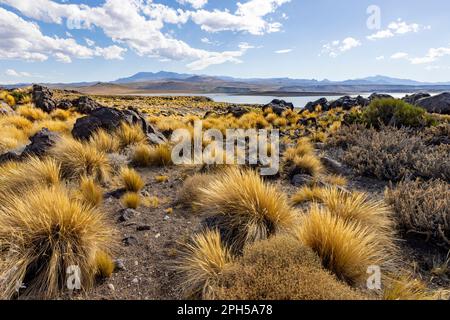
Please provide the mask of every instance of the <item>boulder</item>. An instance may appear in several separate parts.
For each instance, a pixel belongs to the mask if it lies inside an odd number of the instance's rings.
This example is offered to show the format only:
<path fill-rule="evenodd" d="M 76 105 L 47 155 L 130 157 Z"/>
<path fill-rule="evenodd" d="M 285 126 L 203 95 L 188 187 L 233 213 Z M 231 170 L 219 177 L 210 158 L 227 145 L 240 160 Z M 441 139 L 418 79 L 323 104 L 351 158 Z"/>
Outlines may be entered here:
<path fill-rule="evenodd" d="M 423 98 L 416 101 L 416 105 L 421 107 L 427 110 L 427 112 L 432 113 L 436 113 L 450 115 L 450 92 L 446 92 L 435 96 Z"/>
<path fill-rule="evenodd" d="M 90 114 L 97 109 L 102 107 L 103 106 L 90 98 L 86 96 L 83 96 L 73 101 L 72 102 L 73 107 L 80 113 L 85 114 Z"/>
<path fill-rule="evenodd" d="M 271 108 L 273 112 L 279 116 L 280 116 L 284 113 L 283 112 L 290 110 L 294 110 L 294 105 L 283 100 L 275 99 L 272 102 L 264 106 L 263 107 L 263 111 L 267 110 L 267 109 Z"/>
<path fill-rule="evenodd" d="M 41 156 L 45 155 L 48 150 L 54 145 L 55 145 L 60 136 L 57 133 L 49 131 L 46 127 L 40 131 L 30 138 L 31 144 L 27 145 L 22 154 L 22 156 Z"/>
<path fill-rule="evenodd" d="M 332 109 L 341 108 L 345 110 L 349 110 L 353 108 L 354 107 L 358 106 L 358 102 L 356 98 L 353 98 L 349 96 L 344 96 L 330 103 L 329 109 Z"/>
<path fill-rule="evenodd" d="M 89 139 L 94 132 L 100 129 L 102 129 L 110 133 L 114 132 L 118 128 L 120 127 L 121 123 L 126 123 L 130 125 L 137 125 L 141 126 L 143 131 L 148 135 L 149 141 L 156 144 L 165 142 L 166 140 L 164 136 L 155 128 L 146 122 L 145 118 L 137 111 L 133 109 L 125 110 L 120 110 L 112 108 L 101 107 L 89 113 L 91 114 L 77 120 L 72 131 L 73 138 L 84 140 Z"/>
<path fill-rule="evenodd" d="M 345 168 L 343 164 L 342 164 L 338 161 L 328 157 L 324 156 L 320 158 L 320 159 L 325 168 L 332 173 L 343 175 L 347 174 L 347 170 Z"/>
<path fill-rule="evenodd" d="M 370 95 L 368 99 L 369 101 L 370 102 L 371 102 L 378 99 L 391 99 L 395 98 L 387 94 L 382 94 L 374 93 Z"/>
<path fill-rule="evenodd" d="M 303 110 L 306 110 L 310 112 L 314 112 L 317 106 L 321 106 L 323 111 L 328 111 L 329 109 L 329 103 L 327 99 L 325 98 L 321 98 L 317 100 L 307 103 Z"/>
<path fill-rule="evenodd" d="M 423 93 L 424 92 L 420 93 L 415 93 L 411 95 L 406 95 L 402 100 L 410 104 L 415 105 L 417 101 L 423 98 L 427 98 L 432 96 L 431 95 L 427 93 Z"/>
<path fill-rule="evenodd" d="M 227 114 L 232 114 L 235 118 L 239 118 L 246 114 L 250 112 L 251 111 L 247 108 L 245 108 L 235 105 L 233 105 L 227 108 Z"/>
<path fill-rule="evenodd" d="M 59 109 L 66 110 L 67 110 L 73 107 L 73 105 L 71 101 L 67 100 L 62 100 L 58 102 L 56 107 Z"/>
<path fill-rule="evenodd" d="M 36 108 L 38 108 L 44 111 L 45 112 L 49 113 L 56 109 L 56 103 L 53 99 L 53 93 L 47 88 L 40 85 L 33 85 L 32 92 L 32 97 L 33 101 L 35 104 Z"/>
<path fill-rule="evenodd" d="M 295 174 L 291 179 L 291 185 L 292 185 L 296 187 L 300 187 L 304 186 L 309 185 L 312 183 L 313 179 L 310 175 L 300 174 Z"/>

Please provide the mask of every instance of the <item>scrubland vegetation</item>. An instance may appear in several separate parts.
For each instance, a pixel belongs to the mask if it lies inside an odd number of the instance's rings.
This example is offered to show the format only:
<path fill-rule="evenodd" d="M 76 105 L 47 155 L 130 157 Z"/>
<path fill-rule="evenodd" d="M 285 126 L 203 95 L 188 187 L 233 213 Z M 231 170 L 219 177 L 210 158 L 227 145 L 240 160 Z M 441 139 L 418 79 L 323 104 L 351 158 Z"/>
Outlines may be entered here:
<path fill-rule="evenodd" d="M 35 107 L 27 91 L 1 92 L 0 97 L 12 109 L 0 114 L 0 156 L 9 152 L 20 154 L 43 127 L 56 134 L 55 141 L 41 154 L 5 158 L 0 161 L 0 299 L 43 299 L 70 298 L 66 286 L 67 270 L 76 265 L 82 274 L 81 289 L 74 292 L 82 297 L 113 298 L 120 291 L 127 298 L 139 298 L 129 284 L 141 281 L 133 272 L 143 277 L 153 277 L 160 286 L 177 288 L 169 297 L 203 299 L 364 299 L 406 300 L 447 298 L 445 288 L 449 286 L 450 214 L 449 210 L 450 152 L 450 120 L 395 100 L 376 100 L 366 108 L 321 110 L 319 105 L 314 112 L 289 110 L 280 113 L 268 108 L 249 106 L 243 114 L 233 114 L 226 105 L 199 98 L 94 97 L 98 103 L 123 109 L 130 104 L 146 115 L 147 122 L 167 138 L 176 130 L 181 128 L 193 131 L 195 120 L 203 120 L 203 130 L 214 128 L 225 134 L 228 128 L 256 129 L 275 128 L 281 131 L 281 169 L 279 175 L 263 178 L 257 172 L 258 166 L 217 165 L 172 165 L 171 143 L 153 144 L 141 126 L 123 123 L 113 130 L 98 129 L 86 140 L 76 140 L 71 133 L 75 122 L 84 116 L 74 107 L 47 113 Z M 377 265 L 382 271 L 382 287 L 374 290 L 367 289 L 367 269 Z M 429 252 L 423 248 L 431 248 L 438 266 L 428 267 L 421 257 Z M 56 97 L 72 99 L 74 93 L 56 92 Z M 135 263 L 125 268 L 120 266 L 120 258 L 125 258 Z M 106 284 L 117 288 L 99 292 Z M 129 230 L 147 232 L 141 237 Z"/>

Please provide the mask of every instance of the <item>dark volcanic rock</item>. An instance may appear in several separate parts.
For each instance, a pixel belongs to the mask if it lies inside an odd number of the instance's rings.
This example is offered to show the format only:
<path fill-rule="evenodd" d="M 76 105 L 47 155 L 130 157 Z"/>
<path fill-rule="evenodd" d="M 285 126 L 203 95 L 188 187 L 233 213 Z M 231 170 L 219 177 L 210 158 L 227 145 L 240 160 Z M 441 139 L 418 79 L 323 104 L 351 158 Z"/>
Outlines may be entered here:
<path fill-rule="evenodd" d="M 58 102 L 56 107 L 59 109 L 66 110 L 67 110 L 73 107 L 73 105 L 71 101 L 67 100 L 62 100 Z"/>
<path fill-rule="evenodd" d="M 309 185 L 312 181 L 313 180 L 311 176 L 310 175 L 300 174 L 295 174 L 291 179 L 291 184 L 296 187 L 301 187 L 307 185 Z"/>
<path fill-rule="evenodd" d="M 120 211 L 120 215 L 118 221 L 121 222 L 125 222 L 130 220 L 135 217 L 139 215 L 139 212 L 135 210 L 126 208 L 128 209 L 123 209 Z"/>
<path fill-rule="evenodd" d="M 418 100 L 416 103 L 416 105 L 421 107 L 425 109 L 430 113 L 436 113 L 449 115 L 450 113 L 450 92 L 446 92 L 432 97 L 423 98 Z"/>
<path fill-rule="evenodd" d="M 382 94 L 374 93 L 368 98 L 369 102 L 371 102 L 378 99 L 393 99 L 393 97 L 389 95 L 385 94 Z"/>
<path fill-rule="evenodd" d="M 417 93 L 410 95 L 406 95 L 402 100 L 410 104 L 415 105 L 417 101 L 423 98 L 427 98 L 432 96 L 431 95 L 427 93 Z"/>
<path fill-rule="evenodd" d="M 32 98 L 34 102 L 36 107 L 43 110 L 45 112 L 49 113 L 56 109 L 56 104 L 54 100 L 53 99 L 53 95 L 51 91 L 47 88 L 39 85 L 33 85 L 32 94 Z"/>
<path fill-rule="evenodd" d="M 21 155 L 18 153 L 11 151 L 4 154 L 0 155 L 0 164 L 10 161 L 20 161 L 21 159 Z"/>
<path fill-rule="evenodd" d="M 22 155 L 28 156 L 29 155 L 41 156 L 45 155 L 48 150 L 54 145 L 55 145 L 60 136 L 57 133 L 49 131 L 46 127 L 40 131 L 30 138 L 31 143 L 26 147 Z"/>
<path fill-rule="evenodd" d="M 240 106 L 233 105 L 227 108 L 227 112 L 228 114 L 232 114 L 234 117 L 239 118 L 246 114 L 250 112 L 251 111 L 247 108 L 240 107 Z"/>
<path fill-rule="evenodd" d="M 72 102 L 73 107 L 80 113 L 85 114 L 90 114 L 97 109 L 102 107 L 103 106 L 90 98 L 86 96 L 83 96 L 73 101 Z"/>
<path fill-rule="evenodd" d="M 358 105 L 358 103 L 356 99 L 352 98 L 349 96 L 344 96 L 332 102 L 331 101 L 330 108 L 331 109 L 341 108 L 345 110 L 349 110 L 354 107 Z"/>
<path fill-rule="evenodd" d="M 275 99 L 270 103 L 268 104 L 263 107 L 263 111 L 270 108 L 274 111 L 273 112 L 279 116 L 280 116 L 284 113 L 283 112 L 290 110 L 294 110 L 294 105 L 283 100 Z"/>
<path fill-rule="evenodd" d="M 121 110 L 105 107 L 101 107 L 91 112 L 89 116 L 86 116 L 77 120 L 72 131 L 73 137 L 82 140 L 88 140 L 92 134 L 99 129 L 102 129 L 111 133 L 120 127 L 121 123 L 126 123 L 130 125 L 137 125 L 141 126 L 144 132 L 148 134 L 149 140 L 153 143 L 161 143 L 165 141 L 165 137 L 157 130 L 146 122 L 145 118 L 137 111 L 133 109 L 125 110 Z"/>
<path fill-rule="evenodd" d="M 314 112 L 317 106 L 321 106 L 323 111 L 328 111 L 329 109 L 329 103 L 327 99 L 326 98 L 322 98 L 315 101 L 310 102 L 305 106 L 303 110 L 307 110 L 310 112 Z"/>
<path fill-rule="evenodd" d="M 329 171 L 336 174 L 345 175 L 347 172 L 344 166 L 338 161 L 328 157 L 324 156 L 320 158 L 320 160 Z"/>
<path fill-rule="evenodd" d="M 129 236 L 131 237 L 127 237 L 122 240 L 123 244 L 126 246 L 133 246 L 138 244 L 139 243 L 137 238 L 133 236 Z"/>

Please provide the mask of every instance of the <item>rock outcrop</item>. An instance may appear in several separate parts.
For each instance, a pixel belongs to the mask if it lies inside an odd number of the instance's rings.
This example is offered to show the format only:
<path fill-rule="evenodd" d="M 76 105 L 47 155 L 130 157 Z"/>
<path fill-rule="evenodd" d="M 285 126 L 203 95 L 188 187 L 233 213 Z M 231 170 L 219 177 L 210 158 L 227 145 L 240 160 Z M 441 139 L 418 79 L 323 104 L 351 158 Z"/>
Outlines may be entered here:
<path fill-rule="evenodd" d="M 34 101 L 36 107 L 44 111 L 45 112 L 49 113 L 56 109 L 56 103 L 53 99 L 53 93 L 47 88 L 40 85 L 33 85 L 32 91 L 32 95 L 33 103 Z"/>
<path fill-rule="evenodd" d="M 279 116 L 280 116 L 284 113 L 283 112 L 290 110 L 294 110 L 294 105 L 283 100 L 275 99 L 270 103 L 268 104 L 263 107 L 263 111 L 264 111 L 268 109 L 272 109 L 273 112 Z"/>
<path fill-rule="evenodd" d="M 83 114 L 90 114 L 97 109 L 101 108 L 103 106 L 98 103 L 92 99 L 86 96 L 83 96 L 71 102 L 76 111 Z"/>
<path fill-rule="evenodd" d="M 45 128 L 40 131 L 30 138 L 31 143 L 27 146 L 21 156 L 41 156 L 45 155 L 50 148 L 55 145 L 59 137 L 57 133 L 50 131 L 46 128 Z"/>
<path fill-rule="evenodd" d="M 416 101 L 416 105 L 421 107 L 427 110 L 427 112 L 432 113 L 436 113 L 450 115 L 450 92 L 446 92 L 435 96 L 423 98 Z"/>
<path fill-rule="evenodd" d="M 415 105 L 418 100 L 425 98 L 431 97 L 431 95 L 427 93 L 415 93 L 411 95 L 406 95 L 402 100 L 410 104 Z"/>
<path fill-rule="evenodd" d="M 73 138 L 84 140 L 89 139 L 94 132 L 100 129 L 102 129 L 110 133 L 114 132 L 122 123 L 126 123 L 130 125 L 138 125 L 142 128 L 143 132 L 147 134 L 150 142 L 157 144 L 160 143 L 165 142 L 165 137 L 155 128 L 147 123 L 144 117 L 138 111 L 133 109 L 123 110 L 114 109 L 114 108 L 101 107 L 89 113 L 91 114 L 77 120 L 72 131 Z"/>

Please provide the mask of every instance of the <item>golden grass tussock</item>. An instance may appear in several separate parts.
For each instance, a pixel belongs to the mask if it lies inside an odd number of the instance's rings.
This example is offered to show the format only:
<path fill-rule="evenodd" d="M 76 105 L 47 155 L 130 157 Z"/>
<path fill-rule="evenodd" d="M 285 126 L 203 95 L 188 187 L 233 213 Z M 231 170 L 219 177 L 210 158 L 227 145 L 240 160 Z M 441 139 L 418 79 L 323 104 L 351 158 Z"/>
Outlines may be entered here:
<path fill-rule="evenodd" d="M 66 121 L 58 120 L 46 119 L 48 120 L 38 121 L 33 123 L 33 127 L 30 131 L 30 135 L 33 135 L 46 127 L 49 131 L 56 132 L 63 134 L 70 135 L 73 128 L 74 123 L 70 121 Z"/>
<path fill-rule="evenodd" d="M 200 188 L 208 188 L 209 183 L 214 179 L 214 175 L 200 174 L 194 174 L 185 180 L 182 187 L 178 193 L 176 202 L 182 206 L 195 208 L 195 203 L 199 201 L 200 197 Z"/>
<path fill-rule="evenodd" d="M 2 132 L 4 127 L 13 126 L 18 129 L 21 130 L 26 131 L 30 130 L 33 124 L 30 120 L 22 116 L 18 115 L 10 115 L 6 116 L 1 116 L 0 119 L 0 127 L 2 128 Z"/>
<path fill-rule="evenodd" d="M 72 112 L 68 110 L 57 109 L 53 111 L 52 111 L 50 115 L 51 118 L 56 120 L 65 121 L 66 121 L 73 116 Z"/>
<path fill-rule="evenodd" d="M 193 298 L 197 298 L 210 299 L 214 298 L 214 291 L 211 287 L 217 282 L 219 277 L 232 262 L 233 258 L 229 249 L 222 243 L 219 231 L 215 230 L 213 231 L 209 230 L 198 234 L 194 235 L 190 242 L 187 243 L 179 259 L 176 264 L 176 270 L 181 274 L 181 287 L 186 297 Z"/>
<path fill-rule="evenodd" d="M 162 144 L 154 146 L 150 146 L 145 144 L 139 144 L 133 149 L 132 154 L 132 161 L 135 165 L 143 167 L 154 166 L 167 166 L 172 164 L 172 154 L 171 147 L 167 144 Z"/>
<path fill-rule="evenodd" d="M 3 198 L 3 194 L 19 194 L 29 188 L 32 188 L 36 186 L 40 186 L 45 187 L 60 184 L 61 172 L 60 164 L 53 159 L 48 158 L 44 159 L 40 159 L 36 157 L 31 157 L 20 163 L 11 163 L 0 166 L 0 198 Z"/>
<path fill-rule="evenodd" d="M 291 197 L 291 201 L 295 204 L 302 204 L 306 202 L 322 201 L 322 196 L 325 189 L 322 187 L 313 186 L 311 187 L 305 186 L 307 187 L 303 187 L 296 191 L 296 193 Z"/>
<path fill-rule="evenodd" d="M 128 192 L 124 194 L 121 199 L 122 204 L 127 208 L 133 209 L 137 209 L 139 207 L 142 202 L 141 195 L 135 192 Z"/>
<path fill-rule="evenodd" d="M 88 205 L 95 207 L 100 205 L 103 201 L 103 194 L 104 192 L 101 186 L 98 185 L 93 178 L 84 176 L 80 179 L 79 194 L 80 200 L 84 202 Z"/>
<path fill-rule="evenodd" d="M 88 290 L 93 284 L 96 271 L 95 260 L 95 254 L 99 251 L 109 252 L 113 242 L 114 232 L 103 213 L 71 198 L 68 190 L 61 185 L 51 187 L 37 187 L 26 192 L 7 199 L 3 199 L 0 208 L 0 245 L 2 249 L 0 253 L 0 276 L 3 280 L 0 284 L 0 297 L 4 299 L 15 298 L 17 285 L 23 283 L 26 288 L 20 291 L 20 298 L 54 298 L 67 288 L 68 272 L 75 272 L 69 268 L 79 267 L 82 290 Z"/>
<path fill-rule="evenodd" d="M 114 136 L 108 133 L 104 130 L 99 130 L 93 134 L 90 138 L 90 144 L 98 150 L 102 152 L 109 153 L 114 153 L 119 151 L 120 147 L 120 141 Z"/>
<path fill-rule="evenodd" d="M 127 191 L 134 192 L 138 192 L 142 190 L 145 185 L 145 184 L 141 177 L 137 171 L 131 168 L 125 167 L 124 166 L 121 170 L 120 175 L 121 180 L 124 187 Z"/>
<path fill-rule="evenodd" d="M 137 145 L 145 142 L 147 138 L 141 127 L 138 125 L 133 125 L 131 126 L 127 124 L 123 123 L 120 127 L 115 133 L 116 138 L 117 138 L 120 144 L 121 148 L 123 148 L 127 147 L 131 145 Z"/>
<path fill-rule="evenodd" d="M 312 249 L 320 257 L 325 268 L 331 271 L 341 279 L 346 281 L 351 284 L 360 283 L 366 280 L 368 267 L 372 265 L 382 265 L 388 255 L 378 239 L 377 234 L 370 229 L 355 221 L 347 221 L 316 205 L 313 205 L 308 213 L 304 216 L 300 225 L 295 233 L 296 237 L 306 246 Z"/>
<path fill-rule="evenodd" d="M 299 173 L 306 174 L 310 175 L 314 177 L 319 175 L 323 173 L 324 172 L 324 168 L 319 158 L 315 155 L 310 154 L 308 155 L 301 156 L 297 156 L 293 159 L 293 163 L 295 174 Z"/>
<path fill-rule="evenodd" d="M 304 246 L 294 238 L 285 235 L 274 237 L 268 240 L 255 243 L 245 248 L 243 255 L 224 271 L 210 291 L 215 292 L 215 298 L 222 300 L 353 300 L 360 300 L 365 299 L 364 295 L 358 292 L 339 280 L 323 268 L 317 255 L 310 249 Z"/>
<path fill-rule="evenodd" d="M 354 221 L 359 222 L 363 225 L 372 228 L 377 231 L 380 237 L 384 237 L 388 242 L 392 239 L 394 227 L 394 223 L 392 219 L 392 214 L 391 209 L 384 201 L 371 199 L 369 197 L 366 193 L 358 192 L 348 192 L 344 190 L 333 187 L 323 190 L 321 197 L 324 204 L 332 214 L 341 218 L 347 221 Z"/>
<path fill-rule="evenodd" d="M 107 155 L 89 144 L 90 143 L 81 142 L 69 137 L 62 137 L 50 151 L 50 155 L 58 161 L 61 165 L 61 170 L 64 178 L 77 180 L 84 176 L 89 176 L 94 178 L 98 182 L 104 182 L 108 180 L 110 176 L 111 167 Z"/>
<path fill-rule="evenodd" d="M 49 115 L 42 110 L 34 107 L 30 105 L 23 105 L 19 107 L 18 107 L 16 111 L 19 115 L 24 117 L 31 121 L 41 121 L 49 118 Z"/>
<path fill-rule="evenodd" d="M 107 253 L 101 250 L 100 250 L 96 252 L 95 256 L 96 276 L 102 278 L 110 278 L 115 269 L 115 264 L 110 255 Z"/>
<path fill-rule="evenodd" d="M 232 167 L 217 175 L 207 186 L 200 188 L 199 200 L 193 203 L 203 212 L 209 215 L 218 215 L 222 217 L 221 225 L 229 234 L 229 239 L 233 244 L 233 249 L 240 251 L 246 243 L 266 239 L 277 232 L 292 228 L 297 220 L 297 213 L 290 205 L 285 194 L 281 192 L 274 186 L 263 181 L 261 177 L 254 171 L 241 169 Z"/>
<path fill-rule="evenodd" d="M 410 300 L 414 301 L 421 300 L 435 300 L 438 298 L 435 293 L 431 292 L 427 287 L 424 282 L 418 279 L 405 275 L 407 276 L 402 276 L 395 279 L 392 279 L 388 282 L 383 291 L 383 300 L 402 300 L 400 301 Z"/>
<path fill-rule="evenodd" d="M 348 185 L 348 181 L 346 177 L 340 175 L 334 174 L 326 174 L 328 175 L 323 175 L 321 178 L 322 181 L 332 186 L 342 187 L 346 187 Z"/>

